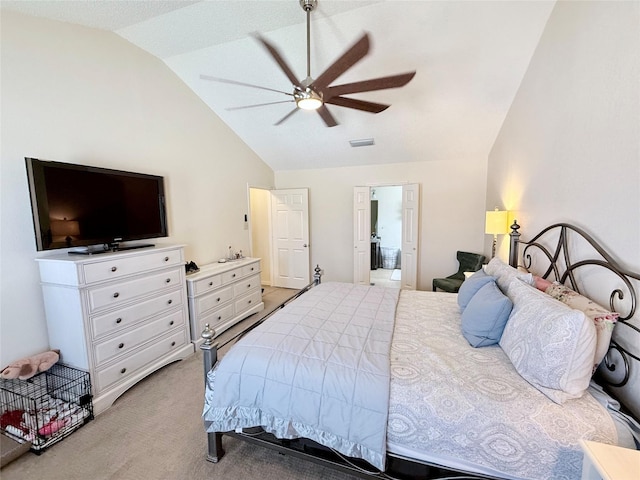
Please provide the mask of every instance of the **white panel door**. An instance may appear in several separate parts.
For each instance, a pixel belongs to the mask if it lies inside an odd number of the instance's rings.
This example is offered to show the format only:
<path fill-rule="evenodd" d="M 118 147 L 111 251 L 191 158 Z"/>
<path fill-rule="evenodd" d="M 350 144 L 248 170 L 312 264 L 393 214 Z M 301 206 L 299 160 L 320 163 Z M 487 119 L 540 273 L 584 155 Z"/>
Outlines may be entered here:
<path fill-rule="evenodd" d="M 370 285 L 371 241 L 371 216 L 370 187 L 354 187 L 354 276 L 354 284 L 366 285 Z"/>
<path fill-rule="evenodd" d="M 306 286 L 310 281 L 309 229 L 308 214 L 308 189 L 287 189 L 285 190 L 273 190 L 271 194 L 272 198 L 271 205 L 273 249 L 272 264 L 273 286 L 287 288 L 300 289 Z"/>
<path fill-rule="evenodd" d="M 402 200 L 402 249 L 401 272 L 401 288 L 406 289 L 415 290 L 417 287 L 418 244 L 419 223 L 419 184 L 403 185 Z"/>

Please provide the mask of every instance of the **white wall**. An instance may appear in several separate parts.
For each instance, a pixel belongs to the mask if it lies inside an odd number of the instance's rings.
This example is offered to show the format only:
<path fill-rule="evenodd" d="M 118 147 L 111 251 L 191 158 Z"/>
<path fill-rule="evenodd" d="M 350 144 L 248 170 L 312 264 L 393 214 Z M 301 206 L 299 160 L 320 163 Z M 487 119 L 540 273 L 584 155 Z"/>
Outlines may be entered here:
<path fill-rule="evenodd" d="M 250 188 L 250 217 L 252 244 L 251 247 L 251 256 L 261 258 L 261 285 L 271 285 L 271 268 L 270 213 L 270 202 L 271 194 L 269 190 L 261 188 Z"/>
<path fill-rule="evenodd" d="M 420 249 L 418 271 L 418 289 L 430 290 L 432 278 L 451 274 L 457 270 L 456 250 L 482 252 L 484 245 L 484 218 L 486 186 L 486 161 L 482 159 L 452 159 L 448 161 L 420 162 L 354 167 L 276 172 L 276 188 L 289 188 L 304 187 L 309 188 L 311 254 L 312 267 L 318 264 L 325 270 L 325 280 L 353 282 L 353 186 L 416 183 L 421 185 L 420 240 Z"/>
<path fill-rule="evenodd" d="M 519 90 L 489 157 L 486 207 L 501 205 L 516 211 L 524 240 L 547 225 L 558 222 L 573 223 L 590 233 L 630 270 L 640 273 L 640 67 L 640 2 L 557 2 Z M 601 303 L 608 304 L 609 290 L 603 286 L 585 293 Z M 640 383 L 640 372 L 636 369 L 636 381 Z M 613 336 L 625 331 L 617 327 Z M 636 291 L 640 290 L 640 282 L 635 282 Z M 619 338 L 622 344 L 629 340 Z M 635 323 L 640 324 L 637 313 Z"/>
<path fill-rule="evenodd" d="M 1 254 L 1 345 L 0 362 L 2 366 L 20 357 L 48 349 L 47 333 L 36 263 L 36 252 L 24 160 L 25 156 L 156 174 L 165 176 L 170 237 L 162 242 L 186 244 L 186 258 L 200 264 L 215 260 L 225 254 L 228 246 L 249 251 L 249 231 L 244 229 L 244 214 L 248 213 L 247 184 L 274 185 L 273 172 L 227 127 L 159 60 L 112 33 L 2 11 L 1 23 L 1 177 Z"/>

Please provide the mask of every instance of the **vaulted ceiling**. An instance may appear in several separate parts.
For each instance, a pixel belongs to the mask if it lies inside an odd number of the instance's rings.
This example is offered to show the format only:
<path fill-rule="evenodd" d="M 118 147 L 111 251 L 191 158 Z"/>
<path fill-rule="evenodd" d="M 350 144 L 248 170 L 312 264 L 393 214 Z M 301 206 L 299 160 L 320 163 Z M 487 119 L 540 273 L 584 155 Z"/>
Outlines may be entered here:
<path fill-rule="evenodd" d="M 297 0 L 215 0 L 211 1 L 131 0 L 113 1 L 67 0 L 16 1 L 2 0 L 1 8 L 111 31 L 163 60 L 204 102 L 274 170 L 285 170 L 422 161 L 450 161 L 474 159 L 485 161 L 495 140 L 541 36 L 555 1 L 363 0 L 320 0 L 311 17 L 311 76 L 315 78 L 367 31 L 373 41 L 369 54 L 338 78 L 333 84 L 347 83 L 416 70 L 416 77 L 404 87 L 350 95 L 354 98 L 392 105 L 382 113 L 373 114 L 331 105 L 327 106 L 339 124 L 328 129 L 316 111 L 299 111 L 277 126 L 273 125 L 294 109 L 295 103 L 278 103 L 253 108 L 237 109 L 232 108 L 292 99 L 283 92 L 293 92 L 291 83 L 259 42 L 251 34 L 258 33 L 275 45 L 300 81 L 306 77 L 306 15 Z M 262 89 L 205 80 L 201 74 L 266 87 Z M 349 140 L 374 139 L 373 146 L 351 148 Z"/>

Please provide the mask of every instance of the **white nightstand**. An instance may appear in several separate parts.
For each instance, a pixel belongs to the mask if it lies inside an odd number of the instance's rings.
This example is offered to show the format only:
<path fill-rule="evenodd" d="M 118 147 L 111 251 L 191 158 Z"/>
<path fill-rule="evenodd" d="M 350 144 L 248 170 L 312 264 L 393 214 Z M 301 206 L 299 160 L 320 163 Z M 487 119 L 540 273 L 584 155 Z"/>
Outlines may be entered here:
<path fill-rule="evenodd" d="M 580 443 L 584 453 L 582 476 L 582 480 L 640 480 L 640 451 L 620 447 L 591 441 L 585 441 L 581 440 Z"/>

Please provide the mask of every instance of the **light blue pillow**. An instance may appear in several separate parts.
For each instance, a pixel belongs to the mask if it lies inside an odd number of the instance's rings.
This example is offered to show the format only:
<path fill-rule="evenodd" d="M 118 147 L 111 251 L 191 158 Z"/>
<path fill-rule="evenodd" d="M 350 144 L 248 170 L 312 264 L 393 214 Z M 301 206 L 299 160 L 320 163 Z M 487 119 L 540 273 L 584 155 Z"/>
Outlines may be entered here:
<path fill-rule="evenodd" d="M 463 312 L 472 298 L 483 286 L 490 282 L 495 281 L 495 278 L 487 274 L 481 269 L 480 269 L 464 281 L 460 287 L 458 293 L 457 302 Z"/>
<path fill-rule="evenodd" d="M 473 347 L 481 347 L 495 344 L 499 342 L 513 306 L 512 301 L 502 293 L 494 280 L 482 286 L 471 299 L 462 314 L 462 332 L 464 336 Z"/>

